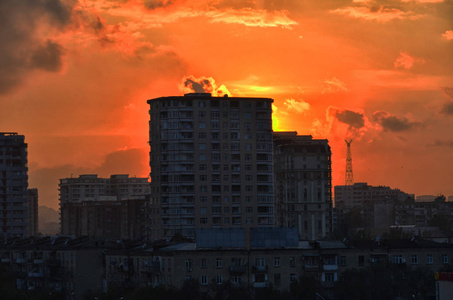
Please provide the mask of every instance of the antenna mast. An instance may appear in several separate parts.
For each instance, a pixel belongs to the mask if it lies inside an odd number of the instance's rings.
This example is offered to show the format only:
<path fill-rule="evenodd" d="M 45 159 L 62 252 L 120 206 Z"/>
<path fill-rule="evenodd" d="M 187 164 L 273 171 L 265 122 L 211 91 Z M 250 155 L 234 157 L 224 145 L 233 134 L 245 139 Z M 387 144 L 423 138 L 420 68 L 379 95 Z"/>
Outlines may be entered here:
<path fill-rule="evenodd" d="M 353 177 L 352 160 L 351 149 L 350 145 L 351 147 L 352 140 L 345 140 L 345 141 L 347 145 L 347 153 L 346 164 L 345 181 L 345 185 L 352 185 L 354 184 Z"/>

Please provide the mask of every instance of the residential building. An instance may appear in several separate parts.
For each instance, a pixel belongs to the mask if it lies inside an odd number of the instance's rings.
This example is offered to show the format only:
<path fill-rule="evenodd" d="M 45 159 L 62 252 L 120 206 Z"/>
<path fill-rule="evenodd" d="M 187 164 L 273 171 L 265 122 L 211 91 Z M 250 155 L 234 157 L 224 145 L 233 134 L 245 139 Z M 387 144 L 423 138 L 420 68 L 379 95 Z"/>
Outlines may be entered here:
<path fill-rule="evenodd" d="M 29 222 L 28 199 L 27 193 L 28 183 L 27 150 L 27 145 L 25 142 L 25 137 L 14 132 L 0 132 L 0 238 L 21 237 L 26 237 L 29 233 Z"/>
<path fill-rule="evenodd" d="M 150 145 L 152 238 L 170 238 L 179 234 L 186 237 L 195 238 L 197 228 L 229 228 L 274 227 L 274 217 L 272 145 L 272 98 L 216 97 L 203 93 L 171 97 L 164 97 L 148 100 L 150 106 L 149 141 Z"/>
<path fill-rule="evenodd" d="M 76 239 L 65 236 L 58 236 L 46 237 L 32 237 L 25 239 L 8 239 L 0 245 L 0 262 L 2 269 L 10 271 L 15 280 L 16 288 L 20 290 L 37 291 L 47 291 L 50 299 L 52 295 L 62 293 L 65 299 L 77 300 L 86 298 L 90 294 L 103 292 L 104 262 L 102 253 L 106 247 L 117 247 L 122 245 L 108 244 L 103 241 L 91 240 L 87 238 Z"/>
<path fill-rule="evenodd" d="M 290 291 L 291 282 L 309 280 L 320 294 L 327 299 L 335 298 L 335 288 L 347 270 L 369 270 L 396 269 L 400 271 L 423 270 L 427 274 L 449 269 L 453 258 L 453 244 L 433 242 L 415 238 L 402 240 L 358 241 L 351 244 L 347 241 L 298 241 L 297 229 L 293 228 L 254 228 L 248 229 L 233 228 L 229 229 L 198 229 L 196 242 L 183 243 L 138 241 L 116 241 L 112 242 L 87 238 L 71 238 L 66 236 L 46 237 L 36 237 L 24 239 L 9 239 L 0 244 L 0 263 L 4 269 L 10 271 L 19 289 L 63 292 L 65 299 L 82 299 L 99 297 L 110 289 L 119 293 L 137 288 L 160 286 L 179 289 L 189 280 L 194 279 L 203 294 L 213 292 L 216 286 L 241 287 L 253 292 L 269 286 L 278 291 Z M 220 244 L 212 245 L 213 234 Z"/>
<path fill-rule="evenodd" d="M 371 186 L 366 183 L 355 183 L 352 185 L 334 186 L 335 198 L 335 207 L 338 214 L 339 227 L 344 225 L 346 215 L 352 211 L 359 213 L 362 219 L 361 224 L 356 224 L 357 227 L 374 228 L 384 228 L 395 225 L 395 212 L 394 207 L 396 203 L 405 203 L 414 201 L 414 195 L 406 193 L 398 189 L 394 189 L 384 186 Z"/>
<path fill-rule="evenodd" d="M 27 190 L 28 204 L 28 210 L 29 228 L 28 230 L 29 236 L 36 236 L 38 233 L 38 189 L 34 188 L 32 188 Z"/>
<path fill-rule="evenodd" d="M 326 139 L 314 139 L 309 135 L 299 135 L 295 132 L 274 132 L 274 167 L 276 224 L 280 227 L 296 227 L 299 232 L 299 240 L 318 240 L 330 236 L 332 232 L 332 193 L 331 149 Z"/>
<path fill-rule="evenodd" d="M 61 179 L 59 184 L 60 198 L 61 233 L 78 237 L 86 235 L 119 239 L 126 238 L 142 238 L 147 235 L 148 222 L 147 215 L 147 209 L 149 201 L 149 182 L 147 178 L 138 178 L 125 175 L 113 175 L 109 178 L 99 178 L 95 175 L 81 175 L 77 178 L 69 178 Z"/>

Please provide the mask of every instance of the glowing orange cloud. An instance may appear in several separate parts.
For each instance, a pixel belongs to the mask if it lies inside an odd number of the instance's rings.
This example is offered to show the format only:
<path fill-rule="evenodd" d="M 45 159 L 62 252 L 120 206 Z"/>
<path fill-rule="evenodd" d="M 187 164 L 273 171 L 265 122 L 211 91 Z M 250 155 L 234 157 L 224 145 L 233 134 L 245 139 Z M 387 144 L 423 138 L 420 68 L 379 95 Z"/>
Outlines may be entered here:
<path fill-rule="evenodd" d="M 267 10 L 259 9 L 259 10 L 248 8 L 244 8 L 239 10 L 230 9 L 222 11 L 213 11 L 205 13 L 212 18 L 212 22 L 218 22 L 242 24 L 246 26 L 257 27 L 281 27 L 289 29 L 298 24 L 296 21 L 292 20 L 288 17 L 289 12 L 284 10 L 278 11 L 268 12 Z"/>
<path fill-rule="evenodd" d="M 377 21 L 383 23 L 398 19 L 408 19 L 412 20 L 420 18 L 422 16 L 410 11 L 405 12 L 400 10 L 396 8 L 390 8 L 380 7 L 378 10 L 374 11 L 373 8 L 365 7 L 348 7 L 346 8 L 342 8 L 336 9 L 331 11 L 331 13 L 343 15 L 348 16 L 353 18 L 362 19 L 370 21 Z"/>
<path fill-rule="evenodd" d="M 445 38 L 447 40 L 453 40 L 453 30 L 447 30 L 443 35 L 442 33 L 443 38 Z"/>
<path fill-rule="evenodd" d="M 423 59 L 419 58 L 415 58 L 410 55 L 406 52 L 400 52 L 400 56 L 398 57 L 394 63 L 395 68 L 401 67 L 405 69 L 411 69 L 414 65 L 415 62 L 422 63 L 426 62 Z"/>

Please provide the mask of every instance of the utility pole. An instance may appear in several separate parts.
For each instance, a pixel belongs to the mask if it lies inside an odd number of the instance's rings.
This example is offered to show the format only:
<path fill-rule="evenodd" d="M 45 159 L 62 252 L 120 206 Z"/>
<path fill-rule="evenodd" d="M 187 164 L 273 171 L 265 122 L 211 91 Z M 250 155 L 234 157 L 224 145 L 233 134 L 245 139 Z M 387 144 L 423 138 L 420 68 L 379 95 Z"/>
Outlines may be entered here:
<path fill-rule="evenodd" d="M 345 185 L 352 185 L 354 184 L 353 177 L 352 158 L 351 151 L 351 147 L 352 140 L 345 140 L 347 147 L 346 167 L 345 178 Z"/>

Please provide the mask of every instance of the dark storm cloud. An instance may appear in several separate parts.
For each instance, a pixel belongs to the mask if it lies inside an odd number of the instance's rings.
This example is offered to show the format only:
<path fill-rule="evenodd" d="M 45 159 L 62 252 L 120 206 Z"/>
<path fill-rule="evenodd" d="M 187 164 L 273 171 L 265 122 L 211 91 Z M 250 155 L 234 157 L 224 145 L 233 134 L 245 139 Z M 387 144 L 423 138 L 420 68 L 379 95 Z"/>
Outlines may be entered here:
<path fill-rule="evenodd" d="M 384 131 L 400 132 L 410 130 L 421 126 L 422 124 L 420 122 L 410 121 L 405 117 L 401 117 L 389 114 L 388 112 L 382 111 L 376 111 L 373 115 L 375 121 L 376 121 L 383 127 Z"/>
<path fill-rule="evenodd" d="M 24 76 L 30 71 L 34 69 L 39 69 L 49 71 L 60 71 L 63 52 L 62 47 L 55 42 L 48 38 L 40 39 L 37 33 L 38 28 L 43 24 L 57 30 L 62 30 L 71 23 L 72 15 L 72 9 L 77 1 L 51 0 L 1 0 L 0 6 L 0 94 L 5 94 L 21 83 Z"/>
<path fill-rule="evenodd" d="M 193 92 L 198 93 L 212 93 L 214 89 L 213 82 L 212 84 L 212 79 L 203 77 L 201 78 L 196 78 L 193 76 L 183 77 L 183 83 L 184 87 L 191 89 Z"/>
<path fill-rule="evenodd" d="M 45 44 L 41 46 L 34 51 L 31 56 L 30 66 L 31 66 L 48 71 L 57 71 L 61 69 L 62 63 L 63 48 L 58 44 L 48 39 Z"/>
<path fill-rule="evenodd" d="M 341 111 L 336 111 L 335 116 L 339 121 L 349 125 L 351 127 L 357 129 L 362 128 L 365 124 L 364 115 L 360 113 L 348 110 L 345 110 Z"/>

